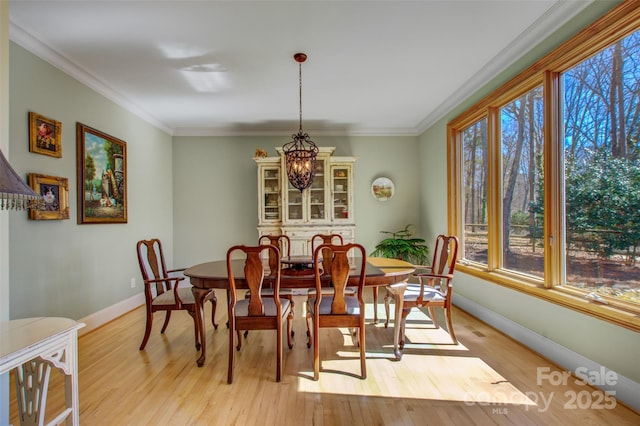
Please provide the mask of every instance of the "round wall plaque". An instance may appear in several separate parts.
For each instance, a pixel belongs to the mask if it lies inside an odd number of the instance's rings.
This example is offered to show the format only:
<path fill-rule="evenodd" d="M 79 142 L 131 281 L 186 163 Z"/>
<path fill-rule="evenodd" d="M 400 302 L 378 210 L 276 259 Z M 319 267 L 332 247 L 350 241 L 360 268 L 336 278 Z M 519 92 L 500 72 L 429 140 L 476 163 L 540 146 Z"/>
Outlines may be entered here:
<path fill-rule="evenodd" d="M 394 194 L 395 190 L 394 184 L 389 178 L 383 177 L 379 177 L 374 180 L 371 186 L 371 190 L 374 197 L 379 201 L 386 201 L 392 198 Z"/>

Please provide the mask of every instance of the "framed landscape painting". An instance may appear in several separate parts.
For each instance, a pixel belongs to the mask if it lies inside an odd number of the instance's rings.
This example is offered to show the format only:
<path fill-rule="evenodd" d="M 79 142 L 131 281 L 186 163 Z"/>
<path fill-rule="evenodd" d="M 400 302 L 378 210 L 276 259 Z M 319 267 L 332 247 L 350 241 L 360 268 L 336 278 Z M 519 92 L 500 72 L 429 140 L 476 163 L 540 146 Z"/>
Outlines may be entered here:
<path fill-rule="evenodd" d="M 126 142 L 80 123 L 77 123 L 76 129 L 77 133 L 78 217 L 78 224 L 109 223 L 127 223 L 127 186 L 126 163 Z"/>
<path fill-rule="evenodd" d="M 34 112 L 29 112 L 29 151 L 32 152 L 59 158 L 62 158 L 61 134 L 62 130 L 62 124 L 58 121 L 47 118 Z"/>
<path fill-rule="evenodd" d="M 28 178 L 29 186 L 38 194 L 42 196 L 44 206 L 40 209 L 29 209 L 29 218 L 33 220 L 54 220 L 69 219 L 69 198 L 68 179 L 66 178 L 29 173 Z"/>

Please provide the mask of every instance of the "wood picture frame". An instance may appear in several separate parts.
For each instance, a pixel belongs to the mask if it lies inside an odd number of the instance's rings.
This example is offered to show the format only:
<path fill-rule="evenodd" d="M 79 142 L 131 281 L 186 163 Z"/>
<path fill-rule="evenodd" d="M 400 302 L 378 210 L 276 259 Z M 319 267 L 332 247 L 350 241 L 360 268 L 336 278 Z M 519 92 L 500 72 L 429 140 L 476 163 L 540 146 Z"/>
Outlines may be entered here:
<path fill-rule="evenodd" d="M 28 173 L 28 180 L 29 186 L 37 193 L 43 197 L 43 209 L 29 209 L 29 219 L 36 220 L 56 220 L 69 219 L 69 186 L 67 178 L 32 173 Z"/>
<path fill-rule="evenodd" d="M 119 223 L 127 223 L 127 184 L 126 161 L 126 142 L 78 122 L 76 126 L 77 150 L 77 176 L 78 224 Z"/>
<path fill-rule="evenodd" d="M 60 158 L 62 157 L 62 149 L 61 140 L 62 126 L 61 122 L 47 118 L 34 112 L 29 112 L 29 151 L 36 153 L 50 156 Z"/>

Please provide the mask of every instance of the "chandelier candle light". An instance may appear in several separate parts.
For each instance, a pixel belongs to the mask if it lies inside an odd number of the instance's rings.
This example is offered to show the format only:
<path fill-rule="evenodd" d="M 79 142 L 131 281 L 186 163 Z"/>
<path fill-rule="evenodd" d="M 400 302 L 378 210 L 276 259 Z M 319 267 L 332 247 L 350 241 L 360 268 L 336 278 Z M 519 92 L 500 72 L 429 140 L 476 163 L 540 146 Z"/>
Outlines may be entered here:
<path fill-rule="evenodd" d="M 296 53 L 294 56 L 295 61 L 299 63 L 299 109 L 300 113 L 299 120 L 299 129 L 298 133 L 292 135 L 292 140 L 283 146 L 283 151 L 285 156 L 287 176 L 290 183 L 293 187 L 298 189 L 302 192 L 312 185 L 315 175 L 316 157 L 319 151 L 317 146 L 310 138 L 308 134 L 303 132 L 302 127 L 302 76 L 301 69 L 302 63 L 306 61 L 307 55 L 303 53 Z"/>

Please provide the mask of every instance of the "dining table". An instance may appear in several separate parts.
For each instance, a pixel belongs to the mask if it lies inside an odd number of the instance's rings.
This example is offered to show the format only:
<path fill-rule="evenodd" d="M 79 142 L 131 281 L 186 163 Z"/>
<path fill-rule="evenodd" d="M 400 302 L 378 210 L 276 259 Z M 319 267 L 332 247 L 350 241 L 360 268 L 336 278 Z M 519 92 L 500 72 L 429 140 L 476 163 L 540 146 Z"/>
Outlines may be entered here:
<path fill-rule="evenodd" d="M 227 266 L 226 260 L 216 260 L 195 265 L 186 269 L 183 274 L 190 279 L 196 307 L 196 331 L 200 337 L 201 347 L 201 354 L 197 361 L 199 368 L 204 365 L 206 358 L 206 339 L 204 315 L 204 300 L 211 289 L 229 289 Z M 415 266 L 408 262 L 396 259 L 373 257 L 368 257 L 366 262 L 365 281 L 365 287 L 374 287 L 385 286 L 393 296 L 395 305 L 395 319 L 402 318 L 403 300 L 408 278 L 415 270 Z M 316 286 L 313 276 L 291 276 L 281 275 L 281 288 L 311 288 Z M 247 288 L 244 273 L 244 260 L 235 258 L 232 262 L 232 272 L 238 288 Z M 400 323 L 397 319 L 394 323 L 394 355 L 397 361 L 403 357 L 400 347 Z M 353 262 L 353 267 L 350 271 L 348 285 L 357 285 L 360 274 L 360 262 Z"/>

